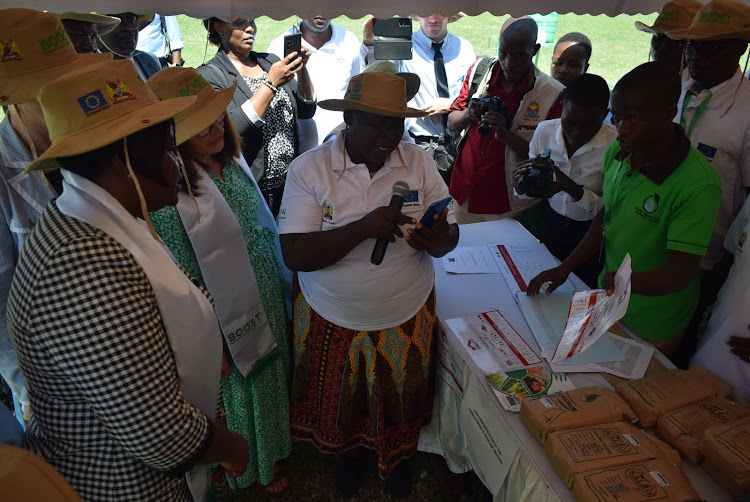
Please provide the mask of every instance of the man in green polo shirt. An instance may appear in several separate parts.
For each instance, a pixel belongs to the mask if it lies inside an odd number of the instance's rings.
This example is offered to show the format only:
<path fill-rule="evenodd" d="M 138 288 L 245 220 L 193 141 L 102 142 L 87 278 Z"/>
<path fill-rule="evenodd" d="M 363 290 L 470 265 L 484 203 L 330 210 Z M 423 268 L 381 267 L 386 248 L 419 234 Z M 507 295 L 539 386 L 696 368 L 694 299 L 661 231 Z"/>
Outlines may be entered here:
<path fill-rule="evenodd" d="M 669 356 L 676 349 L 696 307 L 699 293 L 698 266 L 707 249 L 721 201 L 722 194 L 717 174 L 701 153 L 691 146 L 680 126 L 672 123 L 680 93 L 680 78 L 661 63 L 651 62 L 636 67 L 616 84 L 611 99 L 613 120 L 618 132 L 617 141 L 611 144 L 604 158 L 605 183 L 603 196 L 604 204 L 581 243 L 560 266 L 541 273 L 530 282 L 527 294 L 536 295 L 543 284 L 548 283 L 547 295 L 564 282 L 571 270 L 602 249 L 605 254 L 605 265 L 598 284 L 609 292 L 614 288 L 614 274 L 627 252 L 632 258 L 632 295 L 623 323 Z"/>

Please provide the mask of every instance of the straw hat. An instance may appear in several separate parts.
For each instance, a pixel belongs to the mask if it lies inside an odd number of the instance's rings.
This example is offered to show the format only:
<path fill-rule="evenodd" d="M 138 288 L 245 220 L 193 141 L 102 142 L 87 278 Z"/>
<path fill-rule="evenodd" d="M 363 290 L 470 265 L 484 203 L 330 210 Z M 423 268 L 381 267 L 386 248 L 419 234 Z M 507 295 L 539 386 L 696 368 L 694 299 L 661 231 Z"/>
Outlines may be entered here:
<path fill-rule="evenodd" d="M 160 102 L 141 80 L 135 67 L 130 60 L 114 60 L 86 67 L 65 75 L 42 87 L 38 95 L 52 143 L 49 149 L 30 165 L 25 172 L 58 168 L 55 158 L 76 155 L 95 150 L 149 127 L 173 117 L 193 104 L 197 98 L 190 96 Z"/>
<path fill-rule="evenodd" d="M 0 444 L 0 500 L 38 500 L 68 502 L 79 502 L 82 500 L 64 478 L 49 464 L 41 458 L 26 450 L 10 445 Z"/>
<path fill-rule="evenodd" d="M 57 14 L 22 8 L 0 10 L 0 105 L 8 105 L 34 100 L 40 87 L 64 74 L 82 67 L 111 59 L 112 54 L 77 54 Z"/>
<path fill-rule="evenodd" d="M 233 97 L 237 85 L 237 81 L 230 87 L 217 92 L 195 68 L 171 67 L 158 72 L 151 77 L 146 83 L 160 101 L 187 96 L 197 96 L 194 104 L 182 112 L 175 116 L 176 140 L 178 146 L 193 137 L 211 125 L 226 109 Z"/>
<path fill-rule="evenodd" d="M 738 39 L 750 41 L 750 6 L 735 0 L 712 0 L 698 11 L 690 26 L 685 29 L 678 29 L 666 32 L 667 36 L 674 39 L 703 40 L 715 40 Z"/>
<path fill-rule="evenodd" d="M 334 111 L 357 110 L 384 116 L 399 117 L 421 117 L 428 114 L 424 111 L 407 107 L 407 81 L 402 77 L 381 72 L 365 72 L 351 78 L 345 95 L 343 99 L 329 99 L 317 103 L 321 108 Z"/>
<path fill-rule="evenodd" d="M 408 103 L 418 92 L 421 82 L 419 76 L 413 73 L 403 72 L 398 72 L 397 66 L 392 62 L 388 60 L 376 60 L 366 67 L 362 72 L 380 72 L 398 76 L 406 80 L 406 97 Z"/>
<path fill-rule="evenodd" d="M 121 20 L 117 17 L 95 14 L 97 13 L 86 13 L 66 12 L 59 14 L 60 20 L 72 20 L 96 24 L 97 34 L 100 36 L 108 33 L 115 29 L 120 24 Z"/>
<path fill-rule="evenodd" d="M 673 0 L 664 4 L 657 18 L 651 27 L 642 22 L 636 20 L 635 25 L 636 29 L 653 35 L 664 33 L 671 30 L 687 28 L 690 24 L 698 11 L 705 5 L 695 0 Z"/>

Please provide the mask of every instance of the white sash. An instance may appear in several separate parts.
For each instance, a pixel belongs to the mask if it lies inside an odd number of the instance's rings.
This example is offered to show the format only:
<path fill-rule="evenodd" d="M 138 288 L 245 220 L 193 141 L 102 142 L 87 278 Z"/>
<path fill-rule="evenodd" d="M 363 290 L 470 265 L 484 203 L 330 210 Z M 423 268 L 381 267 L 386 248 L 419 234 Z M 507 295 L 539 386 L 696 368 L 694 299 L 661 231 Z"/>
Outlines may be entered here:
<path fill-rule="evenodd" d="M 201 410 L 210 420 L 214 419 L 220 390 L 220 380 L 222 349 L 220 330 L 211 303 L 179 268 L 170 255 L 130 213 L 111 195 L 93 182 L 62 169 L 64 189 L 56 204 L 62 213 L 91 225 L 105 232 L 129 251 L 143 269 L 153 289 L 165 329 L 173 351 L 178 374 L 180 388 L 186 401 Z M 198 501 L 203 501 L 210 481 L 210 472 L 206 464 L 195 468 L 187 478 L 193 497 Z"/>
<path fill-rule="evenodd" d="M 202 194 L 194 199 L 180 192 L 177 208 L 184 227 L 194 250 L 207 288 L 215 300 L 215 309 L 221 328 L 235 364 L 243 376 L 247 376 L 256 362 L 277 346 L 267 316 L 264 310 L 254 271 L 248 254 L 247 245 L 237 218 L 219 190 L 208 175 L 204 174 L 195 186 Z"/>

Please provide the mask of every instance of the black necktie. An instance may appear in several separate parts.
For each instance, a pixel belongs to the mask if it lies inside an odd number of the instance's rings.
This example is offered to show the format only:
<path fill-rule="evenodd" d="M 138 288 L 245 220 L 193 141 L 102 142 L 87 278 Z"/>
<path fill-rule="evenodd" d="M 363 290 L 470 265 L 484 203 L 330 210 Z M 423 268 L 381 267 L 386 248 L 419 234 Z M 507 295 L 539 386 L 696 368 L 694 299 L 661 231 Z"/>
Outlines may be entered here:
<path fill-rule="evenodd" d="M 434 65 L 438 96 L 445 98 L 449 97 L 448 85 L 443 56 L 441 50 L 442 43 L 433 42 L 432 47 L 434 51 Z"/>

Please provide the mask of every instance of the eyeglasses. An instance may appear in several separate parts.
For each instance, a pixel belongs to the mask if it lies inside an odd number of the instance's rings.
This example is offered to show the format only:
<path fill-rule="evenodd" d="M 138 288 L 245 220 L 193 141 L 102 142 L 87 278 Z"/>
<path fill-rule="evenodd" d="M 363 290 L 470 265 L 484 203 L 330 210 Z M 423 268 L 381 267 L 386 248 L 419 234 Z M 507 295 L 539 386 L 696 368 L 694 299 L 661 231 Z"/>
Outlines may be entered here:
<path fill-rule="evenodd" d="M 211 124 L 211 125 L 196 135 L 201 138 L 202 138 L 208 135 L 212 128 L 214 124 Z M 223 113 L 216 119 L 215 124 L 222 126 L 223 126 L 225 119 L 226 115 L 226 111 L 225 113 Z"/>

